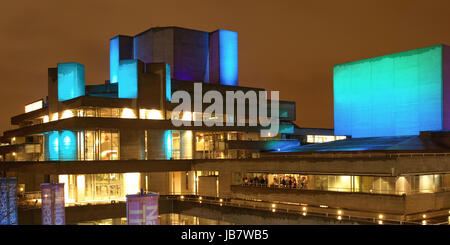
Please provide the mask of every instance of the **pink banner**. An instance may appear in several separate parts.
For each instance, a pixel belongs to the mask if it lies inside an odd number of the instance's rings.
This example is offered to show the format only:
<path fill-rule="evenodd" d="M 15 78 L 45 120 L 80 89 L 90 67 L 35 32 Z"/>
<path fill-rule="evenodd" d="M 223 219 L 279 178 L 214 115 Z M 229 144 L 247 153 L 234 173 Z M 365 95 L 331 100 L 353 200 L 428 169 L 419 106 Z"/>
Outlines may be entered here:
<path fill-rule="evenodd" d="M 42 211 L 42 225 L 65 225 L 65 211 L 64 188 L 64 183 L 52 184 L 41 184 Z"/>
<path fill-rule="evenodd" d="M 158 194 L 153 194 L 139 195 L 127 195 L 127 221 L 128 225 L 159 225 L 158 214 Z"/>

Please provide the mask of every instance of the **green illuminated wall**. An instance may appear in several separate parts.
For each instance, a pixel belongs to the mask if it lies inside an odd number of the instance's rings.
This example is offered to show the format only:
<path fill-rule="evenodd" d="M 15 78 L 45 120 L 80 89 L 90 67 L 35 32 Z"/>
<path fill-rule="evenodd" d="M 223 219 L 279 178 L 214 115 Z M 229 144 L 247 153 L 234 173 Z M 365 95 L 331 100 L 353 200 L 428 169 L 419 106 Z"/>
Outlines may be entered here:
<path fill-rule="evenodd" d="M 418 135 L 420 131 L 443 130 L 443 77 L 442 73 L 443 61 L 443 45 L 431 47 L 393 54 L 334 66 L 334 119 L 336 135 L 350 135 L 354 137 L 394 136 L 403 135 Z"/>

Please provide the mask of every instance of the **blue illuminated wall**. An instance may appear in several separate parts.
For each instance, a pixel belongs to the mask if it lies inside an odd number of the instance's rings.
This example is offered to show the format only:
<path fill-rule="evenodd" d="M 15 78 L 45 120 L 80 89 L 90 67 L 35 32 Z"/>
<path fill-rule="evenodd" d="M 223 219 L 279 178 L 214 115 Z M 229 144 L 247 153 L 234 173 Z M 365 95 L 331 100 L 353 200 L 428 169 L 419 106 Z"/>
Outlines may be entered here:
<path fill-rule="evenodd" d="M 238 36 L 236 32 L 225 30 L 218 30 L 210 34 L 210 63 L 209 67 L 210 71 L 210 75 L 209 78 L 211 83 L 236 86 L 238 85 Z"/>
<path fill-rule="evenodd" d="M 58 101 L 64 101 L 69 100 L 77 97 L 85 95 L 85 69 L 84 65 L 76 63 L 58 63 Z"/>
<path fill-rule="evenodd" d="M 119 79 L 119 66 L 121 60 L 133 59 L 134 55 L 133 56 L 134 48 L 133 41 L 133 37 L 125 36 L 120 35 L 110 39 L 110 83 L 118 83 Z"/>
<path fill-rule="evenodd" d="M 48 135 L 47 142 L 46 141 L 47 147 L 47 151 L 48 155 L 47 159 L 51 161 L 58 161 L 59 159 L 59 135 L 58 131 L 47 132 Z"/>
<path fill-rule="evenodd" d="M 137 98 L 138 94 L 138 60 L 121 60 L 119 63 L 119 72 L 118 95 L 119 98 L 130 98 L 132 99 Z"/>
<path fill-rule="evenodd" d="M 354 137 L 394 136 L 407 135 L 418 135 L 420 131 L 443 130 L 443 85 L 442 66 L 443 58 L 442 51 L 443 45 L 435 46 L 373 58 L 334 66 L 334 119 L 335 135 L 350 135 Z"/>
<path fill-rule="evenodd" d="M 119 70 L 119 37 L 116 37 L 110 40 L 110 83 L 116 83 L 118 82 Z"/>
<path fill-rule="evenodd" d="M 172 93 L 171 88 L 171 69 L 169 64 L 166 64 L 165 85 L 165 92 L 166 100 L 170 102 L 171 100 Z"/>
<path fill-rule="evenodd" d="M 59 158 L 62 162 L 63 161 L 77 160 L 77 138 L 75 132 L 65 130 L 60 132 L 58 141 L 59 143 Z"/>
<path fill-rule="evenodd" d="M 172 131 L 170 130 L 165 130 L 164 133 L 164 137 L 165 143 L 164 141 L 165 147 L 166 159 L 168 159 L 168 160 L 172 158 Z"/>
<path fill-rule="evenodd" d="M 225 30 L 219 30 L 219 45 L 220 67 L 220 83 L 225 85 L 229 85 L 238 86 L 238 37 L 236 32 L 229 31 Z"/>
<path fill-rule="evenodd" d="M 46 155 L 46 160 L 53 161 L 68 161 L 77 160 L 77 141 L 76 132 L 65 130 L 63 131 L 52 131 L 46 133 L 46 143 L 45 147 L 47 156 Z"/>

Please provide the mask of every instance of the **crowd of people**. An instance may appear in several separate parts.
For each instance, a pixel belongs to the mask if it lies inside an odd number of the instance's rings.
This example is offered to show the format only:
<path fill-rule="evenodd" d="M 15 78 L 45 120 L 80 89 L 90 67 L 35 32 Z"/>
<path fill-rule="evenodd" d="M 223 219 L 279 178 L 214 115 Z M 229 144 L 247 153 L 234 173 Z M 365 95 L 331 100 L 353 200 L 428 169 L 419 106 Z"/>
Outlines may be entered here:
<path fill-rule="evenodd" d="M 253 177 L 244 177 L 243 180 L 244 185 L 256 185 L 267 186 L 268 184 L 267 176 L 262 176 L 262 175 L 258 177 L 256 176 L 252 178 Z"/>
<path fill-rule="evenodd" d="M 246 175 L 243 179 L 243 185 L 264 186 L 268 186 L 276 188 L 281 188 L 306 189 L 308 184 L 308 180 L 307 180 L 306 176 L 298 176 L 297 178 L 294 176 L 284 175 L 286 176 L 275 176 L 273 177 L 273 181 L 269 184 L 268 180 L 267 175 L 262 175 L 258 176 L 253 176 L 247 177 Z"/>
<path fill-rule="evenodd" d="M 293 189 L 297 188 L 302 189 L 306 189 L 307 187 L 307 178 L 304 176 L 298 178 L 298 179 L 293 176 L 283 176 L 281 177 L 274 177 L 273 181 L 273 185 L 274 187 L 289 188 L 293 188 Z"/>

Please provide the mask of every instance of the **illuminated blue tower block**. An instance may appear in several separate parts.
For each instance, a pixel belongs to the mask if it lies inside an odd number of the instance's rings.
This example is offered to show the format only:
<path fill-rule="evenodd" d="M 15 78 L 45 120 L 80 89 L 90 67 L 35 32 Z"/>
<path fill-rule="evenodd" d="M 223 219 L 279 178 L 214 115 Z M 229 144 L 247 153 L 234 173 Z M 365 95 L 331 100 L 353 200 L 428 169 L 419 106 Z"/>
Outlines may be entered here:
<path fill-rule="evenodd" d="M 119 64 L 121 60 L 133 59 L 133 37 L 125 36 L 116 36 L 110 40 L 110 83 L 117 83 L 119 79 Z"/>
<path fill-rule="evenodd" d="M 77 63 L 59 63 L 57 68 L 58 78 L 58 101 L 64 101 L 72 99 L 81 96 L 85 96 L 85 69 L 84 65 Z"/>
<path fill-rule="evenodd" d="M 336 135 L 349 135 L 356 137 L 397 136 L 404 135 L 417 135 L 422 131 L 450 130 L 450 47 L 442 45 L 430 47 L 382 56 L 334 66 L 334 123 Z"/>
<path fill-rule="evenodd" d="M 208 81 L 208 77 L 209 73 L 208 68 L 209 61 L 208 56 L 209 32 L 200 31 L 177 27 L 155 27 L 139 34 L 134 37 L 134 59 L 138 59 L 146 63 L 166 63 L 170 65 L 171 69 L 171 77 L 176 79 L 200 82 Z"/>
<path fill-rule="evenodd" d="M 119 80 L 118 87 L 118 98 L 127 98 L 134 99 L 138 97 L 138 87 L 139 61 L 134 59 L 133 59 L 131 60 L 121 60 L 119 63 L 119 71 L 118 76 Z"/>
<path fill-rule="evenodd" d="M 218 30 L 211 33 L 183 28 L 177 27 L 156 27 L 143 32 L 133 37 L 125 36 L 116 36 L 110 40 L 110 82 L 115 83 L 119 82 L 120 61 L 134 59 L 141 61 L 146 64 L 151 63 L 165 63 L 169 65 L 171 69 L 171 78 L 176 79 L 189 81 L 211 83 L 229 85 L 238 85 L 238 36 L 236 32 L 224 30 Z"/>
<path fill-rule="evenodd" d="M 227 85 L 236 86 L 238 85 L 238 36 L 236 32 L 225 30 L 217 30 L 217 31 L 210 33 L 210 43 L 209 47 L 210 63 L 209 67 L 210 73 L 209 80 L 210 78 L 210 83 Z"/>

